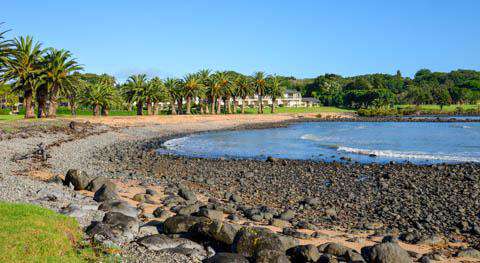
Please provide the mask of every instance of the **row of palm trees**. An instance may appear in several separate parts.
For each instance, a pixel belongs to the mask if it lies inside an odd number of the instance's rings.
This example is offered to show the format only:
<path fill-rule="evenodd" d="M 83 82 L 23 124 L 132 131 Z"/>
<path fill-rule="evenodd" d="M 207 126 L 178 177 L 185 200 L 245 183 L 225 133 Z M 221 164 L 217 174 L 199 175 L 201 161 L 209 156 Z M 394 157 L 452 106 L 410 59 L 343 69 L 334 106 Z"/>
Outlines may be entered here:
<path fill-rule="evenodd" d="M 155 115 L 159 113 L 160 105 L 168 105 L 168 111 L 172 114 L 192 114 L 192 108 L 195 113 L 206 114 L 221 114 L 223 104 L 223 113 L 238 113 L 239 102 L 241 98 L 241 113 L 245 113 L 245 99 L 257 93 L 259 102 L 258 109 L 259 114 L 264 112 L 264 96 L 270 96 L 273 103 L 284 94 L 285 86 L 281 78 L 276 76 L 268 76 L 262 72 L 257 72 L 250 76 L 243 75 L 232 71 L 219 71 L 213 73 L 209 70 L 201 70 L 196 73 L 188 74 L 182 79 L 172 78 L 161 79 L 156 77 L 150 79 L 144 74 L 132 75 L 124 84 L 116 84 L 115 79 L 105 74 L 92 79 L 79 72 L 83 69 L 69 51 L 50 48 L 43 48 L 41 43 L 34 41 L 32 37 L 19 37 L 9 40 L 4 37 L 6 32 L 0 32 L 0 84 L 7 83 L 11 86 L 13 91 L 22 95 L 26 118 L 35 118 L 35 105 L 38 118 L 55 117 L 57 111 L 59 98 L 66 99 L 74 115 L 79 104 L 92 108 L 94 115 L 108 115 L 111 108 L 125 105 L 130 109 L 135 105 L 138 115 L 143 115 L 145 108 L 148 115 Z M 275 102 L 270 111 L 275 112 Z"/>
<path fill-rule="evenodd" d="M 246 98 L 257 93 L 259 102 L 258 113 L 264 113 L 264 96 L 270 96 L 273 102 L 282 97 L 285 91 L 285 86 L 280 77 L 274 76 L 267 76 L 262 72 L 257 72 L 252 76 L 247 76 L 231 71 L 220 71 L 213 73 L 209 70 L 200 70 L 199 72 L 186 75 L 183 79 L 169 78 L 162 80 L 156 77 L 148 80 L 146 75 L 142 74 L 131 76 L 125 84 L 121 85 L 121 90 L 124 98 L 127 103 L 134 103 L 137 107 L 137 115 L 143 115 L 145 105 L 148 116 L 158 114 L 159 104 L 162 102 L 168 102 L 170 109 L 170 113 L 173 115 L 185 113 L 186 115 L 192 114 L 192 108 L 195 107 L 197 112 L 201 114 L 221 114 L 223 105 L 223 112 L 229 114 L 238 112 L 239 100 L 242 99 L 241 108 L 241 113 L 245 113 Z M 272 112 L 276 111 L 274 102 L 271 108 Z M 182 106 L 185 101 L 185 107 Z"/>

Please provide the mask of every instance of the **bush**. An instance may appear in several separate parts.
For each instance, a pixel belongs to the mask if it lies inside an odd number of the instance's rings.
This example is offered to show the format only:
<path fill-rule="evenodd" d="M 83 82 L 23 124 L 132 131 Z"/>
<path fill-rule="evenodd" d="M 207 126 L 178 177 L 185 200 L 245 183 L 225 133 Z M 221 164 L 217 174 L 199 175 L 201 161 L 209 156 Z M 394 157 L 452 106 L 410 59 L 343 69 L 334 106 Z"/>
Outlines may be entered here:
<path fill-rule="evenodd" d="M 7 108 L 2 109 L 1 107 L 0 110 L 0 115 L 10 115 L 11 110 Z"/>

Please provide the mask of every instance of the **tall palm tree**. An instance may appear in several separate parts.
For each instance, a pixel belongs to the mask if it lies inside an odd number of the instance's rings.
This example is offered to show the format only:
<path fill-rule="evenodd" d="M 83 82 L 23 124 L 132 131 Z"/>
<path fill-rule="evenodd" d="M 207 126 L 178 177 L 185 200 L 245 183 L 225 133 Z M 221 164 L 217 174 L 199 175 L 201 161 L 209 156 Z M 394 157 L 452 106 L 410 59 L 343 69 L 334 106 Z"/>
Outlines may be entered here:
<path fill-rule="evenodd" d="M 263 114 L 263 98 L 265 94 L 266 84 L 266 80 L 265 73 L 263 72 L 255 72 L 253 76 L 256 92 L 258 96 L 259 104 L 258 113 Z"/>
<path fill-rule="evenodd" d="M 107 116 L 108 114 L 108 110 L 111 106 L 116 100 L 116 91 L 114 87 L 105 84 L 100 82 L 93 84 L 89 84 L 81 98 L 82 103 L 86 105 L 92 106 L 94 116 L 100 116 L 100 114 Z M 103 107 L 103 113 L 101 110 Z"/>
<path fill-rule="evenodd" d="M 11 51 L 11 41 L 6 39 L 5 36 L 5 34 L 9 31 L 0 31 L 0 83 L 3 82 L 2 79 L 2 75 L 4 68 L 4 62 L 5 64 L 7 58 Z M 0 23 L 0 27 L 2 24 L 4 23 Z"/>
<path fill-rule="evenodd" d="M 246 76 L 240 76 L 236 79 L 237 91 L 237 96 L 241 98 L 242 99 L 241 112 L 243 114 L 245 113 L 246 99 L 249 96 L 253 95 L 255 91 L 253 82 L 250 77 Z"/>
<path fill-rule="evenodd" d="M 223 97 L 225 94 L 225 92 L 229 92 L 226 89 L 230 82 L 229 76 L 228 76 L 227 72 L 223 72 L 217 72 L 216 75 L 217 80 L 220 87 L 220 90 L 218 94 L 217 95 L 217 114 L 220 114 L 221 112 L 221 104 Z"/>
<path fill-rule="evenodd" d="M 56 113 L 58 105 L 58 96 L 60 92 L 65 92 L 65 89 L 70 88 L 76 88 L 69 83 L 72 81 L 72 74 L 83 69 L 72 56 L 71 52 L 64 50 L 57 50 L 53 48 L 48 49 L 43 61 L 44 78 L 46 86 L 48 90 L 48 96 L 49 104 L 47 116 L 50 117 L 56 117 Z"/>
<path fill-rule="evenodd" d="M 136 102 L 137 110 L 137 115 L 143 115 L 143 107 L 146 100 L 146 92 L 148 88 L 148 83 L 146 74 L 138 74 L 136 75 L 130 76 L 128 80 L 127 81 L 127 85 L 126 85 L 129 89 L 129 93 L 127 93 L 131 96 L 131 100 Z"/>
<path fill-rule="evenodd" d="M 285 87 L 282 82 L 280 78 L 277 76 L 271 76 L 267 78 L 267 86 L 266 90 L 268 95 L 271 97 L 272 103 L 271 109 L 271 113 L 275 113 L 275 105 L 277 101 L 277 99 L 282 98 L 285 92 Z"/>
<path fill-rule="evenodd" d="M 171 113 L 172 115 L 176 115 L 177 113 L 175 104 L 178 97 L 179 96 L 178 91 L 179 84 L 179 80 L 174 78 L 167 78 L 164 83 L 165 88 L 167 93 L 169 97 L 171 109 Z"/>
<path fill-rule="evenodd" d="M 208 69 L 201 69 L 197 74 L 202 84 L 202 87 L 198 93 L 199 96 L 200 108 L 201 113 L 209 114 L 209 108 L 208 104 L 211 103 L 208 93 L 211 80 L 211 75 L 210 77 L 211 71 Z"/>
<path fill-rule="evenodd" d="M 211 104 L 211 114 L 214 114 L 219 113 L 220 106 L 220 102 L 219 101 L 217 108 L 217 112 L 215 106 L 217 99 L 221 100 L 222 94 L 222 84 L 221 86 L 222 81 L 217 71 L 217 73 L 213 74 L 210 79 L 208 88 L 207 93 L 210 98 Z"/>
<path fill-rule="evenodd" d="M 184 84 L 182 86 L 184 91 L 184 95 L 186 99 L 186 114 L 189 115 L 191 114 L 191 104 L 192 98 L 196 97 L 196 96 L 198 92 L 203 86 L 203 85 L 200 78 L 195 74 L 189 74 L 184 77 L 182 84 Z"/>
<path fill-rule="evenodd" d="M 154 78 L 150 80 L 146 94 L 147 98 L 151 101 L 147 101 L 147 112 L 150 114 L 154 115 L 158 115 L 159 108 L 159 104 L 161 101 L 165 101 L 167 97 L 165 87 L 163 82 L 160 78 L 156 77 L 154 77 Z M 149 104 L 154 107 L 153 108 L 149 110 Z"/>
<path fill-rule="evenodd" d="M 25 118 L 34 118 L 34 106 L 33 95 L 37 87 L 42 84 L 42 70 L 41 63 L 44 52 L 42 46 L 39 42 L 35 42 L 31 36 L 21 37 L 13 39 L 13 49 L 9 57 L 5 61 L 6 70 L 5 68 L 4 78 L 8 80 L 13 80 L 12 84 L 15 90 L 22 91 L 23 95 L 25 111 Z"/>

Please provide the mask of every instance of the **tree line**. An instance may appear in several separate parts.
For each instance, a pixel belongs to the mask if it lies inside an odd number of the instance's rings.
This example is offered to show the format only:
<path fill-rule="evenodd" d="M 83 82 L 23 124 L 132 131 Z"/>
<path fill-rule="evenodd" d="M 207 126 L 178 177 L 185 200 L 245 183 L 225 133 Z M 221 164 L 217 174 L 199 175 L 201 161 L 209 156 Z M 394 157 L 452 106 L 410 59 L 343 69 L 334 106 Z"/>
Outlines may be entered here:
<path fill-rule="evenodd" d="M 399 70 L 395 75 L 383 74 L 372 74 L 350 77 L 344 77 L 334 74 L 327 74 L 319 76 L 314 79 L 301 82 L 296 84 L 297 88 L 302 90 L 303 94 L 315 97 L 319 99 L 323 105 L 344 107 L 351 108 L 388 107 L 397 104 L 412 104 L 416 105 L 425 104 L 436 104 L 441 106 L 453 104 L 476 104 L 480 99 L 480 72 L 472 70 L 456 70 L 448 73 L 440 72 L 433 72 L 427 69 L 421 69 L 415 75 L 413 79 L 408 77 L 403 77 Z"/>

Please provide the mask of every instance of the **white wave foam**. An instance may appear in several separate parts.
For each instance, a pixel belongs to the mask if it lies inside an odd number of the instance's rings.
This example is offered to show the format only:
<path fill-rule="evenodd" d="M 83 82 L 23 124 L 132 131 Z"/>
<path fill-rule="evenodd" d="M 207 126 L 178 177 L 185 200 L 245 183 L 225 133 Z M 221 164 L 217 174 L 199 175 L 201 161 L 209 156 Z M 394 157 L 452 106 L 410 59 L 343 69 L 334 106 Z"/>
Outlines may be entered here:
<path fill-rule="evenodd" d="M 305 134 L 300 137 L 300 138 L 304 140 L 317 141 L 322 141 L 323 139 L 315 135 L 311 134 Z"/>
<path fill-rule="evenodd" d="M 340 151 L 352 153 L 364 155 L 375 155 L 381 157 L 385 157 L 405 159 L 413 159 L 436 160 L 446 161 L 461 162 L 480 162 L 480 158 L 461 156 L 456 156 L 441 154 L 436 155 L 427 153 L 419 152 L 407 152 L 388 150 L 372 150 L 355 148 L 349 147 L 341 146 L 337 148 L 337 151 Z"/>
<path fill-rule="evenodd" d="M 178 149 L 185 145 L 186 141 L 188 140 L 189 136 L 185 136 L 187 137 L 182 137 L 169 140 L 163 143 L 162 146 L 166 147 L 167 149 L 172 150 Z"/>

